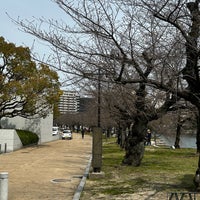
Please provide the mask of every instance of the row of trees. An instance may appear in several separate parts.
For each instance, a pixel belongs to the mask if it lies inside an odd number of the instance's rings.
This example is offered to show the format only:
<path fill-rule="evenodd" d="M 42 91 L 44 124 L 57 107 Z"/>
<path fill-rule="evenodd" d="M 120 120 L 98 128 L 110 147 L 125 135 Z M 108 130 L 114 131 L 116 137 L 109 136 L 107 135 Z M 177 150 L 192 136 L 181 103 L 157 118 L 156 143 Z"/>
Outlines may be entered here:
<path fill-rule="evenodd" d="M 199 52 L 199 40 L 200 18 L 199 1 L 173 0 L 157 0 L 153 1 L 149 0 L 141 1 L 143 0 L 87 0 L 83 1 L 79 0 L 74 1 L 70 0 L 55 0 L 55 2 L 66 14 L 66 22 L 60 22 L 52 20 L 39 19 L 39 22 L 35 21 L 26 21 L 20 20 L 16 22 L 24 31 L 37 37 L 49 43 L 53 52 L 52 57 L 49 57 L 48 64 L 65 73 L 73 75 L 73 81 L 79 81 L 83 79 L 90 87 L 93 80 L 98 79 L 100 71 L 102 86 L 109 86 L 110 91 L 121 91 L 113 95 L 113 101 L 109 101 L 108 107 L 112 107 L 116 113 L 112 111 L 111 115 L 115 117 L 117 112 L 123 120 L 124 127 L 133 124 L 132 129 L 128 137 L 125 149 L 126 153 L 123 163 L 128 165 L 139 166 L 143 157 L 144 149 L 143 142 L 147 127 L 150 122 L 159 118 L 164 115 L 169 111 L 184 108 L 186 104 L 179 103 L 185 101 L 190 102 L 197 116 L 197 151 L 200 151 L 200 105 Z M 122 90 L 130 94 L 125 99 Z M 49 24 L 49 30 L 43 29 L 46 25 Z M 68 19 L 71 23 L 67 23 Z"/>

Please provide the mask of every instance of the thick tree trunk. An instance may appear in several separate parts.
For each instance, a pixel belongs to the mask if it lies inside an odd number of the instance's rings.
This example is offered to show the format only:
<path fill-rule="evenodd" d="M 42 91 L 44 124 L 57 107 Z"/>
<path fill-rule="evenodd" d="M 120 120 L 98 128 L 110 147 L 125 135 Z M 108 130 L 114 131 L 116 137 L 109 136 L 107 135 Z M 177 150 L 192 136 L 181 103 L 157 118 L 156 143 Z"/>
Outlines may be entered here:
<path fill-rule="evenodd" d="M 128 165 L 136 166 L 140 166 L 144 153 L 144 140 L 146 132 L 147 127 L 147 123 L 146 120 L 143 120 L 142 119 L 135 121 L 135 122 L 127 138 L 125 148 L 126 153 L 124 158 L 122 162 L 123 164 Z"/>
<path fill-rule="evenodd" d="M 197 148 L 197 152 L 200 153 L 200 109 L 198 109 L 197 122 L 197 127 L 196 140 Z M 198 166 L 200 169 L 200 165 Z M 198 163 L 200 164 L 200 162 Z"/>
<path fill-rule="evenodd" d="M 196 189 L 199 193 L 200 189 L 200 109 L 198 109 L 197 122 L 197 132 L 196 139 L 197 147 L 197 151 L 199 154 L 198 169 L 197 167 L 196 173 L 194 179 L 194 183 L 196 187 Z"/>
<path fill-rule="evenodd" d="M 133 138 L 135 137 L 130 138 L 130 136 L 127 141 L 127 144 L 125 148 L 126 152 L 124 159 L 122 162 L 123 164 L 128 165 L 136 166 L 140 166 L 144 153 L 144 142 L 142 141 L 138 141 L 138 139 L 137 137 Z"/>

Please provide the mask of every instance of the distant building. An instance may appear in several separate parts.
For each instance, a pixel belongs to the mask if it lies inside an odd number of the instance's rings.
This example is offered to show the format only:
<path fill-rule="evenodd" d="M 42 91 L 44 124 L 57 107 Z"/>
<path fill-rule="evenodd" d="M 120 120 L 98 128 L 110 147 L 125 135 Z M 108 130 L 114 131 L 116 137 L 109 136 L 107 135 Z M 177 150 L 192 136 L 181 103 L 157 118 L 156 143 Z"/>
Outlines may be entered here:
<path fill-rule="evenodd" d="M 76 91 L 63 91 L 63 93 L 61 97 L 60 98 L 60 99 L 58 107 L 61 114 L 72 113 L 74 113 L 79 112 L 80 102 L 80 95 L 78 95 Z"/>

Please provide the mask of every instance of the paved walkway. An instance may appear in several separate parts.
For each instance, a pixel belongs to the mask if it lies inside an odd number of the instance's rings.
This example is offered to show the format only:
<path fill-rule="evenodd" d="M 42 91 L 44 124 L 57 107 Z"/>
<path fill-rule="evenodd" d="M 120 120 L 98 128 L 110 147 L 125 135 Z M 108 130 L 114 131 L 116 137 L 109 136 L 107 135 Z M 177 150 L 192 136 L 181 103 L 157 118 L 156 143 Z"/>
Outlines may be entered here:
<path fill-rule="evenodd" d="M 75 192 L 79 184 L 87 166 L 91 156 L 92 142 L 92 138 L 86 134 L 84 139 L 81 138 L 81 134 L 74 133 L 72 140 L 60 140 L 46 143 L 37 147 L 32 147 L 26 148 L 10 153 L 0 155 L 0 172 L 8 172 L 9 176 L 9 182 L 8 187 L 9 189 L 8 200 L 56 200 L 72 200 Z"/>

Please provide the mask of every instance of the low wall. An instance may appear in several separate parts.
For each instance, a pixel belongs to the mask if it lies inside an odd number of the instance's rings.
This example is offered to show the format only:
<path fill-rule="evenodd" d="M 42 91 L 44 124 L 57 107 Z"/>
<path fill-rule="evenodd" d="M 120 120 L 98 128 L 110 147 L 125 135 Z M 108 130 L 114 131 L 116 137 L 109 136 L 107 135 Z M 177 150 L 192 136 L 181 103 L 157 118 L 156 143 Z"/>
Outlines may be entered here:
<path fill-rule="evenodd" d="M 0 129 L 0 141 L 1 147 L 0 151 L 3 152 L 5 151 L 5 143 L 6 145 L 6 151 L 8 152 L 12 152 L 12 151 L 20 149 L 23 146 L 21 141 L 18 135 L 14 129 Z"/>
<path fill-rule="evenodd" d="M 17 116 L 18 117 L 8 118 L 2 118 L 1 121 L 1 127 L 4 129 L 15 129 L 28 130 L 32 132 L 37 134 L 39 138 L 39 142 L 37 143 L 41 144 L 47 142 L 48 142 L 59 139 L 56 137 L 52 136 L 53 117 L 52 113 L 45 117 L 47 118 L 42 118 L 28 119 Z"/>

